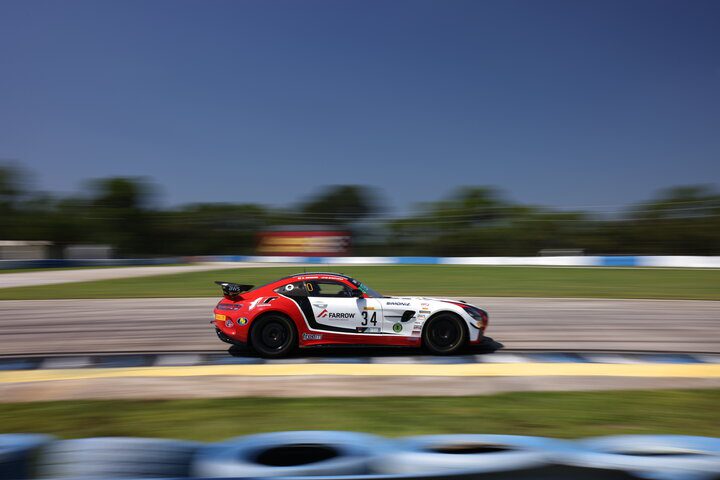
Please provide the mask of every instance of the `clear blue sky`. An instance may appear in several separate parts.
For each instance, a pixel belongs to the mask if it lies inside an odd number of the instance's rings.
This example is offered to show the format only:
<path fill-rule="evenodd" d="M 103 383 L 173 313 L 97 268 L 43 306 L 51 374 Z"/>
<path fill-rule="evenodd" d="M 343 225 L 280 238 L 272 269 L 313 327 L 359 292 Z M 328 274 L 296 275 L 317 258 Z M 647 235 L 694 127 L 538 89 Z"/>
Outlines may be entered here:
<path fill-rule="evenodd" d="M 0 0 L 0 158 L 15 159 L 36 174 L 36 187 L 61 193 L 79 189 L 82 179 L 113 175 L 149 176 L 161 185 L 165 204 L 201 201 L 261 202 L 281 205 L 302 199 L 322 185 L 358 183 L 379 186 L 389 204 L 401 210 L 419 201 L 439 199 L 459 185 L 496 185 L 515 200 L 556 206 L 613 205 L 645 199 L 666 185 L 720 182 L 720 1 L 607 0 L 587 1 L 421 1 L 362 0 L 152 1 Z"/>

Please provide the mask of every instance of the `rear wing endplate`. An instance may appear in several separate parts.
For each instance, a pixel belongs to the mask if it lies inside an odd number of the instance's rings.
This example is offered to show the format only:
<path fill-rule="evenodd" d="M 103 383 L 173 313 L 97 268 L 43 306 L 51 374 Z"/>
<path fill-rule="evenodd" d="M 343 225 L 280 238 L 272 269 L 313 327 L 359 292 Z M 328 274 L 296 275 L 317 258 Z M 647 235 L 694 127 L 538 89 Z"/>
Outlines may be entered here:
<path fill-rule="evenodd" d="M 223 295 L 227 297 L 232 298 L 239 296 L 243 292 L 250 290 L 254 287 L 253 285 L 239 284 L 230 282 L 216 281 L 215 280 L 215 284 L 220 285 L 222 289 Z"/>

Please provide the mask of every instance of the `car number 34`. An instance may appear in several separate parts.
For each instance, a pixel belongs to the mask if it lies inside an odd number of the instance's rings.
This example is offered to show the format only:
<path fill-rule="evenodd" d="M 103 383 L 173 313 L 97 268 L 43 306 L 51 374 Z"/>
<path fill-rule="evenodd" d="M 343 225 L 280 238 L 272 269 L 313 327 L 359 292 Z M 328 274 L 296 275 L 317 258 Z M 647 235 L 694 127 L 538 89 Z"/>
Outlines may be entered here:
<path fill-rule="evenodd" d="M 373 326 L 377 326 L 376 313 L 377 312 L 372 312 L 372 314 L 370 317 L 368 311 L 363 311 L 362 314 L 363 320 L 361 324 L 363 326 L 367 326 L 369 321 Z"/>

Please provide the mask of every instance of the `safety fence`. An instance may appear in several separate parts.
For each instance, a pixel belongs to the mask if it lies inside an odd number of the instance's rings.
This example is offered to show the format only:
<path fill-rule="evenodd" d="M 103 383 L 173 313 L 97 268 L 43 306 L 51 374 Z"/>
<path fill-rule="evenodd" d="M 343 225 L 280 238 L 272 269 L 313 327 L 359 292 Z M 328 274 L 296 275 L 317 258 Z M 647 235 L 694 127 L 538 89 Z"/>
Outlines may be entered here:
<path fill-rule="evenodd" d="M 466 265 L 511 266 L 580 267 L 653 267 L 676 268 L 720 268 L 720 256 L 543 256 L 521 257 L 468 257 L 384 256 L 362 257 L 334 256 L 266 256 L 232 255 L 127 259 L 86 259 L 0 260 L 0 269 L 57 268 L 68 268 L 114 266 L 142 266 L 199 263 L 241 263 L 284 264 L 371 265 Z"/>
<path fill-rule="evenodd" d="M 522 257 L 398 257 L 348 257 L 334 256 L 330 257 L 314 256 L 246 256 L 232 255 L 230 256 L 215 256 L 189 257 L 192 262 L 252 263 L 330 264 L 373 265 L 476 265 L 499 266 L 543 266 L 566 267 L 654 267 L 677 268 L 720 268 L 720 256 L 544 256 Z"/>
<path fill-rule="evenodd" d="M 476 434 L 419 436 L 391 439 L 360 433 L 328 431 L 290 431 L 244 436 L 217 443 L 205 443 L 160 439 L 114 437 L 62 440 L 43 435 L 17 434 L 0 435 L 0 479 L 126 479 L 149 478 L 214 478 L 237 479 L 261 478 L 370 479 L 508 479 L 535 480 L 598 479 L 715 480 L 720 479 L 720 438 L 673 435 L 631 435 L 594 438 L 573 441 L 539 437 Z"/>

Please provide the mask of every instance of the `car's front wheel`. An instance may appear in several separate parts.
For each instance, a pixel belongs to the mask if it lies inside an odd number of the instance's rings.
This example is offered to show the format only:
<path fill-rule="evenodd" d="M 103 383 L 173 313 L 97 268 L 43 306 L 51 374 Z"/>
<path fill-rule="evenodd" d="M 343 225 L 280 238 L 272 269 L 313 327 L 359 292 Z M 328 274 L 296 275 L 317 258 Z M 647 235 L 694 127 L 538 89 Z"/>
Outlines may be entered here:
<path fill-rule="evenodd" d="M 423 345 L 432 353 L 438 355 L 448 355 L 458 352 L 465 345 L 467 334 L 461 319 L 455 315 L 450 313 L 441 313 L 428 320 L 423 332 Z"/>
<path fill-rule="evenodd" d="M 284 356 L 290 353 L 295 347 L 297 343 L 297 335 L 295 327 L 291 320 L 286 317 L 279 315 L 268 315 L 256 320 L 250 333 L 251 347 L 262 356 L 272 358 Z"/>

